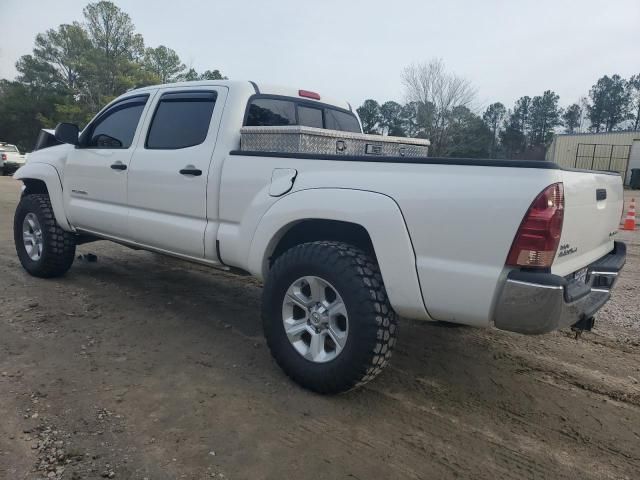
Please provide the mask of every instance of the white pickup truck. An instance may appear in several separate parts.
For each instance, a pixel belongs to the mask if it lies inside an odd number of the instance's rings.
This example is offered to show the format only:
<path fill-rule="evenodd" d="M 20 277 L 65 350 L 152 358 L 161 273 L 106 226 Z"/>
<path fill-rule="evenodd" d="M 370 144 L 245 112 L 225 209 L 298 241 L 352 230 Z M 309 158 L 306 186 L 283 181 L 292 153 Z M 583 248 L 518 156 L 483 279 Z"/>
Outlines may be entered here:
<path fill-rule="evenodd" d="M 348 390 L 374 378 L 388 361 L 395 342 L 398 316 L 429 321 L 442 321 L 535 334 L 565 327 L 589 329 L 595 314 L 607 300 L 625 259 L 625 244 L 615 241 L 623 206 L 622 181 L 618 174 L 564 169 L 550 162 L 337 155 L 247 151 L 239 149 L 242 126 L 309 125 L 327 129 L 360 132 L 360 122 L 348 103 L 329 100 L 309 91 L 263 86 L 241 81 L 204 81 L 149 87 L 128 92 L 110 103 L 80 133 L 76 125 L 59 124 L 54 135 L 63 144 L 36 151 L 14 177 L 25 183 L 14 221 L 16 251 L 23 266 L 32 276 L 47 277 L 61 276 L 72 266 L 76 245 L 100 238 L 216 267 L 250 273 L 264 282 L 262 315 L 267 342 L 279 366 L 298 383 L 317 392 L 332 393 Z"/>
<path fill-rule="evenodd" d="M 5 175 L 9 175 L 25 164 L 25 156 L 21 154 L 16 146 L 4 142 L 0 142 L 0 174 Z"/>

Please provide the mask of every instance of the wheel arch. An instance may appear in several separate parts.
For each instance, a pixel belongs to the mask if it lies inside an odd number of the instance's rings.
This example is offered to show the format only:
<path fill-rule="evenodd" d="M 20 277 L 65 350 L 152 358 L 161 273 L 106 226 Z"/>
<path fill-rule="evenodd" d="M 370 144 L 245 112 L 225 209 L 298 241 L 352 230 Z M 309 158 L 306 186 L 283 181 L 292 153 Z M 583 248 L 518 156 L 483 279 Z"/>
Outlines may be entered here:
<path fill-rule="evenodd" d="M 268 255 L 266 256 L 267 268 L 270 269 L 276 259 L 289 249 L 300 244 L 321 240 L 338 241 L 348 243 L 361 249 L 376 259 L 374 246 L 368 231 L 360 224 L 339 220 L 319 218 L 306 218 L 286 225 L 280 230 L 269 246 Z"/>
<path fill-rule="evenodd" d="M 284 197 L 273 205 L 261 219 L 254 233 L 249 253 L 248 270 L 258 278 L 266 279 L 273 261 L 286 249 L 298 244 L 318 240 L 337 240 L 353 244 L 376 257 L 391 304 L 398 314 L 408 317 L 422 319 L 429 319 L 422 297 L 416 269 L 415 256 L 409 235 L 400 209 L 392 198 L 376 192 L 347 189 L 308 189 L 295 192 Z"/>
<path fill-rule="evenodd" d="M 66 217 L 63 201 L 63 196 L 62 185 L 57 169 L 51 165 L 43 163 L 29 163 L 16 171 L 13 178 L 22 181 L 24 185 L 23 195 L 30 194 L 48 194 L 50 199 L 52 208 L 57 222 L 63 230 L 70 231 L 74 231 Z"/>

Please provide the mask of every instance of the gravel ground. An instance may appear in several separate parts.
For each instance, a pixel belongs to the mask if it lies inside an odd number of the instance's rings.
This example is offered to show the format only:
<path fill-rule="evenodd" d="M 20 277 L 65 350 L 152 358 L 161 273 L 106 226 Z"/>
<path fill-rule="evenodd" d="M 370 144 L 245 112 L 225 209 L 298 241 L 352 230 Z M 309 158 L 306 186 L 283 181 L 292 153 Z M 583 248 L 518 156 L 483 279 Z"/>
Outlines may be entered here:
<path fill-rule="evenodd" d="M 19 184 L 3 176 L 0 185 L 0 478 L 13 479 L 163 479 L 186 478 L 412 479 L 435 478 L 521 479 L 525 478 L 636 479 L 640 470 L 640 233 L 621 232 L 629 247 L 628 262 L 611 301 L 598 315 L 595 330 L 576 340 L 569 330 L 536 337 L 402 320 L 397 350 L 389 368 L 378 379 L 357 391 L 334 397 L 315 396 L 291 383 L 274 364 L 262 338 L 259 317 L 260 285 L 249 279 L 102 242 L 80 246 L 78 254 L 96 253 L 98 262 L 78 260 L 63 279 L 43 280 L 30 277 L 20 268 L 13 246 L 11 225 Z"/>

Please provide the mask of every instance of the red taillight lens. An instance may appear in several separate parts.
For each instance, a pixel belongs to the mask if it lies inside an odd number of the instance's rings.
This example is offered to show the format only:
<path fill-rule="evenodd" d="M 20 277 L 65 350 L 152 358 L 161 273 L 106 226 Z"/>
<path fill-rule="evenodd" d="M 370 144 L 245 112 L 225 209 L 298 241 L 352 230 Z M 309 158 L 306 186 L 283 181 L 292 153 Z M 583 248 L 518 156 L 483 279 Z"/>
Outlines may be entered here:
<path fill-rule="evenodd" d="M 523 219 L 512 244 L 506 263 L 511 266 L 528 267 L 541 267 L 546 268 L 550 267 L 554 259 L 559 243 L 562 231 L 564 211 L 564 192 L 562 183 L 555 183 L 548 187 L 536 197 Z"/>
<path fill-rule="evenodd" d="M 8 160 L 7 159 L 7 155 L 4 153 L 1 154 L 1 159 L 4 161 Z"/>
<path fill-rule="evenodd" d="M 310 98 L 316 100 L 320 100 L 321 97 L 318 93 L 306 90 L 299 90 L 298 94 L 299 94 L 300 97 Z"/>

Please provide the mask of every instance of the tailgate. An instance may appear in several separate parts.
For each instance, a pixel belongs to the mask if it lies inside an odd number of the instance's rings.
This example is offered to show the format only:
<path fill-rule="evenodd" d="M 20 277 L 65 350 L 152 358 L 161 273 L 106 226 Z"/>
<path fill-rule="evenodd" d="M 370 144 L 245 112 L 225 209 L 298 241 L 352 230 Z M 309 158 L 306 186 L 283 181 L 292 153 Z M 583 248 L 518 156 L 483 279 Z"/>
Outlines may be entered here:
<path fill-rule="evenodd" d="M 562 177 L 564 186 L 565 204 L 564 220 L 560 244 L 551 270 L 554 274 L 565 276 L 582 268 L 613 250 L 613 243 L 618 230 L 623 207 L 623 189 L 621 175 L 598 172 L 562 171 Z"/>

